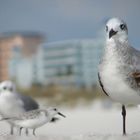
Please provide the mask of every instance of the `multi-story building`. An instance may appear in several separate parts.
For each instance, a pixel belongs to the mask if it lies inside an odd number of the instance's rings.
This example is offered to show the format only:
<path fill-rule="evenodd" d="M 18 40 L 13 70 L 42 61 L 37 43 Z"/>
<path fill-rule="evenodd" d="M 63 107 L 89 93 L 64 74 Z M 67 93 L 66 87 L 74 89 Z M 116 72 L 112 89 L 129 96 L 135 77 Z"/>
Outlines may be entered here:
<path fill-rule="evenodd" d="M 27 59 L 18 59 L 18 63 L 16 79 L 20 86 L 28 87 L 32 85 L 33 83 L 37 83 L 43 85 L 53 85 L 51 84 L 68 86 L 71 85 L 78 86 L 91 87 L 96 84 L 97 80 L 97 76 L 98 66 L 99 61 L 102 51 L 103 42 L 102 41 L 94 40 L 77 40 L 75 41 L 66 41 L 51 43 L 42 44 L 38 49 L 36 54 L 33 56 Z M 26 71 L 24 71 L 24 67 L 26 67 Z M 24 83 L 26 82 L 28 78 L 28 82 Z"/>
<path fill-rule="evenodd" d="M 34 32 L 14 32 L 10 33 L 4 33 L 0 35 L 0 81 L 6 80 L 9 79 L 14 78 L 14 74 L 16 74 L 16 70 L 14 66 L 19 62 L 19 58 L 21 58 L 21 56 L 27 57 L 35 53 L 36 50 L 39 44 L 43 42 L 44 38 L 44 36 L 38 33 Z"/>
<path fill-rule="evenodd" d="M 37 59 L 39 63 L 38 64 L 38 81 L 44 84 L 71 84 L 75 83 L 78 78 L 77 76 L 79 75 L 78 70 L 80 66 L 78 61 L 80 61 L 78 54 L 80 50 L 79 49 L 79 42 L 77 45 L 77 41 L 63 41 L 65 42 L 60 42 L 44 44 L 39 48 Z"/>
<path fill-rule="evenodd" d="M 36 79 L 39 83 L 47 85 L 53 84 L 70 85 L 83 86 L 90 87 L 96 84 L 97 80 L 97 76 L 98 66 L 99 61 L 102 51 L 103 42 L 102 41 L 94 40 L 78 40 L 76 41 L 67 41 L 51 43 L 44 44 L 40 46 L 37 53 L 35 63 L 36 61 L 36 65 L 33 67 L 36 67 Z"/>

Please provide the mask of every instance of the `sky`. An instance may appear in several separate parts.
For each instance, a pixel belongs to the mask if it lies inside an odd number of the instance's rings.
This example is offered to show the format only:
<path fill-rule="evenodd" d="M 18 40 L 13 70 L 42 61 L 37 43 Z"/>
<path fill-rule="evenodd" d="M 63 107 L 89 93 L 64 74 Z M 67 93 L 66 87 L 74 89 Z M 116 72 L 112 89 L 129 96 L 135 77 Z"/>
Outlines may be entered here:
<path fill-rule="evenodd" d="M 43 33 L 46 37 L 48 42 L 76 39 L 93 39 L 100 36 L 101 33 L 104 32 L 104 27 L 108 18 L 115 17 L 119 17 L 125 20 L 128 25 L 129 33 L 129 39 L 131 42 L 132 46 L 139 47 L 140 49 L 140 0 L 10 0 L 8 1 L 4 0 L 0 0 L 0 33 L 6 32 L 17 31 L 38 31 Z"/>

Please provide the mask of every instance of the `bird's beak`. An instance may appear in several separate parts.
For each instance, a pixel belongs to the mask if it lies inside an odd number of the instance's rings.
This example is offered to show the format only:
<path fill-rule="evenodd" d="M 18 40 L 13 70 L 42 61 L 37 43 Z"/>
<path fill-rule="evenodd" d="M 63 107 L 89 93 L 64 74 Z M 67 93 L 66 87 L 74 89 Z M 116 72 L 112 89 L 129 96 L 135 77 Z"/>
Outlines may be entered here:
<path fill-rule="evenodd" d="M 58 113 L 59 115 L 65 118 L 66 116 L 59 112 Z"/>
<path fill-rule="evenodd" d="M 109 33 L 109 38 L 110 38 L 118 32 L 116 30 L 115 32 L 112 28 Z"/>

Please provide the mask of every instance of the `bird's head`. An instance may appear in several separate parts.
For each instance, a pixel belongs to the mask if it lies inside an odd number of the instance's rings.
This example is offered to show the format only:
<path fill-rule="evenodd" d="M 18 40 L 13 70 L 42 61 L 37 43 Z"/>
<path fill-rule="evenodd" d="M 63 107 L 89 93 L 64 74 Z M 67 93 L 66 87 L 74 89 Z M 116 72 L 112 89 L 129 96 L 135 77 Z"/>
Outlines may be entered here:
<path fill-rule="evenodd" d="M 117 40 L 122 42 L 127 40 L 128 38 L 128 31 L 127 26 L 125 22 L 119 18 L 112 18 L 109 20 L 108 21 L 106 25 L 106 28 L 107 40 Z"/>
<path fill-rule="evenodd" d="M 10 81 L 4 81 L 0 83 L 0 93 L 5 92 L 14 92 L 15 90 L 15 85 Z"/>
<path fill-rule="evenodd" d="M 58 114 L 59 115 L 63 117 L 67 117 L 66 116 L 59 112 L 57 108 L 49 108 L 48 110 L 47 108 L 47 113 L 52 117 L 53 117 Z"/>

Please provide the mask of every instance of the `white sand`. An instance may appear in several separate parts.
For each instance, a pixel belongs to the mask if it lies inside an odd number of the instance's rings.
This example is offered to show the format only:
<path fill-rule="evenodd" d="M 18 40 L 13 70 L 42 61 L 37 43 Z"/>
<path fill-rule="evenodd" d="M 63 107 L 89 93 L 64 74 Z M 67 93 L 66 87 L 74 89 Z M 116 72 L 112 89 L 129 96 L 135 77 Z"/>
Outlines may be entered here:
<path fill-rule="evenodd" d="M 0 140 L 53 140 L 104 140 L 136 140 L 140 139 L 140 109 L 136 108 L 131 108 L 127 109 L 127 129 L 128 135 L 124 137 L 124 136 L 120 135 L 122 134 L 122 123 L 121 110 L 121 106 L 108 109 L 103 109 L 102 105 L 105 105 L 98 101 L 92 105 L 88 107 L 86 107 L 82 106 L 75 109 L 68 109 L 60 108 L 61 112 L 67 116 L 67 118 L 62 118 L 57 122 L 53 124 L 47 124 L 40 128 L 36 130 L 36 137 L 32 136 L 30 131 L 30 135 L 27 137 L 23 134 L 21 137 L 16 135 L 15 136 L 11 136 L 7 133 L 9 133 L 9 128 L 8 124 L 5 123 L 7 122 L 0 122 Z"/>

